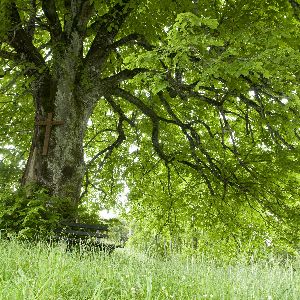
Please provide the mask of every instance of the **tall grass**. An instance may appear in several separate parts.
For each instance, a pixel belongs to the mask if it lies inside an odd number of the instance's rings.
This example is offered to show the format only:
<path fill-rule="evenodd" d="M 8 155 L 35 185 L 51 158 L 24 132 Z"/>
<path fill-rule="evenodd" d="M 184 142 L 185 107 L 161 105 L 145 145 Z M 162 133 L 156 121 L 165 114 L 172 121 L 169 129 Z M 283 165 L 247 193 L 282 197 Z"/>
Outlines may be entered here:
<path fill-rule="evenodd" d="M 95 299 L 99 300 L 112 299 L 208 299 L 226 299 L 231 300 L 256 299 L 300 299 L 300 261 L 282 263 L 274 259 L 248 264 L 243 262 L 232 264 L 221 264 L 217 261 L 200 258 L 179 259 L 175 257 L 165 260 L 150 258 L 142 254 L 135 253 L 127 250 L 117 251 L 111 255 L 96 252 L 79 251 L 67 252 L 62 244 L 53 247 L 40 243 L 33 245 L 16 241 L 9 241 L 0 240 L 0 299 L 10 300 L 17 299 L 29 300 L 34 299 L 42 300 L 77 299 Z"/>

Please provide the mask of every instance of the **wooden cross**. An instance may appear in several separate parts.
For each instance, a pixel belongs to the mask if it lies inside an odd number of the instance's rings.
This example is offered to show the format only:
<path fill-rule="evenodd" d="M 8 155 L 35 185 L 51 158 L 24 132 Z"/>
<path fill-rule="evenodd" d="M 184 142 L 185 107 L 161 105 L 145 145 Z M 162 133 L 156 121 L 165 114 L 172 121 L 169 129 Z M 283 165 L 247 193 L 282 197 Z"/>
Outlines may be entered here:
<path fill-rule="evenodd" d="M 44 142 L 42 155 L 47 155 L 49 143 L 50 138 L 51 128 L 54 125 L 60 125 L 64 124 L 64 121 L 55 121 L 52 119 L 53 113 L 51 112 L 47 114 L 47 119 L 43 121 L 39 120 L 36 124 L 38 125 L 42 125 L 46 126 L 46 128 Z"/>

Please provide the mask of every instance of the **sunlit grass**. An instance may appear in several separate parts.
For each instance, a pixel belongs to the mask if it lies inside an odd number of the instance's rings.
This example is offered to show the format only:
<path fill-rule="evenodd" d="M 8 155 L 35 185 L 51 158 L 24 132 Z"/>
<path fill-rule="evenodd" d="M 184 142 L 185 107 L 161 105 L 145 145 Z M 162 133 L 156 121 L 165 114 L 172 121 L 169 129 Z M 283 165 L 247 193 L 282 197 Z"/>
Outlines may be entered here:
<path fill-rule="evenodd" d="M 37 299 L 41 300 L 76 299 L 169 299 L 267 299 L 300 299 L 300 265 L 299 261 L 281 263 L 273 259 L 263 262 L 250 264 L 240 263 L 222 265 L 216 261 L 207 260 L 203 257 L 195 259 L 191 258 L 183 260 L 175 257 L 168 260 L 161 260 L 125 250 L 117 251 L 111 255 L 95 252 L 66 252 L 63 246 L 50 247 L 44 244 L 31 245 L 14 241 L 0 241 L 0 299 L 22 299 L 26 300 Z"/>

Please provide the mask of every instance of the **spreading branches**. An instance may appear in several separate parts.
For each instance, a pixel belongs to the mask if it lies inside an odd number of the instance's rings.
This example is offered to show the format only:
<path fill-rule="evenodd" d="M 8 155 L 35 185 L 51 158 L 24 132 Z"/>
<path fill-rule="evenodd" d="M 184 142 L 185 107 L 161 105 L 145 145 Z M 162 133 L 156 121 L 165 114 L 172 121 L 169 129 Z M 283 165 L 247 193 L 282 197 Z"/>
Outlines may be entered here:
<path fill-rule="evenodd" d="M 163 92 L 159 92 L 158 95 L 160 100 L 170 117 L 183 129 L 187 127 L 177 116 L 172 109 L 170 105 L 166 99 L 163 94 Z"/>
<path fill-rule="evenodd" d="M 90 168 L 94 165 L 97 160 L 102 157 L 102 160 L 97 164 L 98 171 L 101 171 L 104 165 L 111 156 L 113 154 L 114 150 L 121 146 L 121 145 L 126 139 L 125 130 L 124 132 L 123 123 L 125 121 L 126 117 L 121 114 L 119 114 L 119 118 L 115 132 L 119 133 L 118 134 L 118 137 L 109 145 L 100 151 L 96 154 L 88 161 L 86 165 L 85 176 L 85 181 L 84 190 L 80 198 L 83 198 L 88 192 L 88 188 L 90 185 L 95 189 L 99 190 L 98 189 L 89 178 L 89 172 Z M 103 130 L 96 134 L 97 135 L 104 132 L 105 130 Z M 107 130 L 105 131 L 113 131 L 111 130 Z"/>
<path fill-rule="evenodd" d="M 130 0 L 124 0 L 121 4 L 117 3 L 109 12 L 97 19 L 91 26 L 96 33 L 95 37 L 91 46 L 87 54 L 85 59 L 86 65 L 90 68 L 100 68 L 106 60 L 110 52 L 110 46 L 132 9 L 128 7 Z"/>
<path fill-rule="evenodd" d="M 116 140 L 111 144 L 97 153 L 87 164 L 87 168 L 89 168 L 97 159 L 103 155 L 104 155 L 104 157 L 102 161 L 98 164 L 98 169 L 101 170 L 104 164 L 107 160 L 112 154 L 114 150 L 115 149 L 119 147 L 126 139 L 126 137 L 123 126 L 124 119 L 121 117 L 120 117 L 118 122 L 117 127 L 118 136 Z"/>
<path fill-rule="evenodd" d="M 170 162 L 168 157 L 164 152 L 162 148 L 162 146 L 159 140 L 159 122 L 161 121 L 172 122 L 171 120 L 168 120 L 159 116 L 155 111 L 145 104 L 138 98 L 134 96 L 125 90 L 120 88 L 115 89 L 115 95 L 121 97 L 126 100 L 133 104 L 137 107 L 147 116 L 151 119 L 152 123 L 152 143 L 155 150 L 159 157 L 165 161 L 166 163 Z"/>
<path fill-rule="evenodd" d="M 7 32 L 8 39 L 7 41 L 9 45 L 13 48 L 22 59 L 24 61 L 29 63 L 33 63 L 35 67 L 30 69 L 28 72 L 35 73 L 36 69 L 45 66 L 44 60 L 42 56 L 36 47 L 31 43 L 31 38 L 26 31 L 22 28 L 22 23 L 16 3 L 13 1 L 6 4 L 7 16 L 8 20 L 11 25 Z"/>
<path fill-rule="evenodd" d="M 222 177 L 222 173 L 220 169 L 214 162 L 211 156 L 205 148 L 203 144 L 199 135 L 193 126 L 189 123 L 185 123 L 179 119 L 164 96 L 162 92 L 160 92 L 159 95 L 160 100 L 170 116 L 172 117 L 176 125 L 178 125 L 180 129 L 186 138 L 189 144 L 190 151 L 194 161 L 198 167 L 197 168 L 193 167 L 196 171 L 201 171 L 202 176 L 204 176 L 207 184 L 208 180 L 203 171 L 203 168 L 208 170 L 210 172 L 217 178 L 222 181 L 224 180 Z M 208 163 L 208 165 L 201 159 L 197 153 L 198 149 L 206 159 Z M 189 164 L 187 161 L 182 160 L 180 162 L 191 167 L 196 165 L 192 163 Z M 208 129 L 211 136 L 212 134 L 208 125 L 204 126 Z M 209 185 L 208 186 L 212 193 L 214 193 Z M 205 124 L 204 120 L 201 122 Z"/>
<path fill-rule="evenodd" d="M 266 108 L 262 101 L 262 97 L 266 97 L 267 98 L 271 97 L 269 93 L 265 93 L 262 89 L 255 89 L 255 99 L 258 101 L 256 102 L 243 94 L 239 95 L 241 100 L 249 107 L 253 108 L 260 116 L 261 120 L 262 120 L 266 123 L 266 127 L 272 139 L 278 146 L 282 146 L 286 147 L 291 150 L 295 147 L 287 141 L 284 137 L 269 121 L 267 116 L 271 116 L 272 112 L 266 109 Z M 250 127 L 251 132 L 252 131 L 251 126 L 248 115 L 248 108 L 245 116 L 247 131 Z M 272 97 L 274 99 L 275 96 Z"/>
<path fill-rule="evenodd" d="M 204 173 L 203 168 L 204 167 L 199 166 L 199 165 L 186 160 L 178 160 L 178 162 L 200 173 L 201 176 L 204 180 L 212 196 L 216 194 L 212 185 L 206 174 Z"/>
<path fill-rule="evenodd" d="M 120 88 L 115 89 L 115 95 L 121 97 L 137 107 L 140 111 L 150 118 L 152 125 L 152 133 L 151 138 L 153 147 L 159 158 L 163 160 L 167 165 L 176 160 L 183 164 L 192 168 L 201 173 L 208 187 L 212 194 L 215 193 L 207 175 L 204 170 L 205 170 L 212 174 L 214 177 L 223 182 L 227 180 L 222 174 L 221 170 L 214 161 L 214 160 L 205 148 L 197 131 L 193 128 L 191 124 L 183 122 L 180 119 L 173 110 L 161 91 L 159 97 L 163 105 L 171 118 L 163 118 L 151 108 L 144 103 L 143 101 L 124 90 Z M 186 156 L 191 156 L 194 162 L 192 162 L 186 159 L 178 159 L 175 154 L 166 153 L 163 148 L 163 144 L 160 139 L 160 123 L 172 124 L 178 126 L 181 131 L 188 142 L 190 154 Z M 197 154 L 201 153 L 202 158 Z"/>
<path fill-rule="evenodd" d="M 86 0 L 79 0 L 75 1 L 71 0 L 63 0 L 65 12 L 64 17 L 64 37 L 68 40 L 72 35 L 75 32 L 78 32 L 82 39 L 86 35 L 88 22 L 95 12 L 94 5 L 92 1 Z"/>

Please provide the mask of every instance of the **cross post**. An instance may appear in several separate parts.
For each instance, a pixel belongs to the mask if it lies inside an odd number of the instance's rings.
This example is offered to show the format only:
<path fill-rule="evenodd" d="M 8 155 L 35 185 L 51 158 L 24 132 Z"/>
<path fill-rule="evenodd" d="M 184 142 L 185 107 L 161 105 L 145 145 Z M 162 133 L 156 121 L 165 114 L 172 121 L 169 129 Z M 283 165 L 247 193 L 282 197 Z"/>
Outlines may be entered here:
<path fill-rule="evenodd" d="M 41 120 L 37 121 L 37 123 L 35 124 L 39 125 L 46 126 L 44 141 L 43 150 L 42 155 L 47 155 L 48 151 L 50 136 L 52 126 L 56 125 L 60 125 L 64 124 L 64 121 L 56 121 L 52 119 L 53 115 L 53 113 L 51 112 L 47 114 L 47 119 L 43 121 Z"/>

